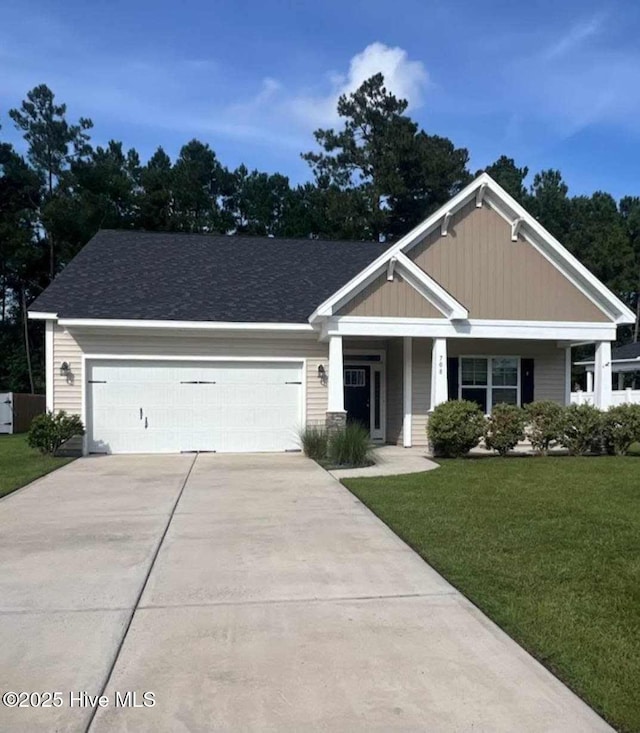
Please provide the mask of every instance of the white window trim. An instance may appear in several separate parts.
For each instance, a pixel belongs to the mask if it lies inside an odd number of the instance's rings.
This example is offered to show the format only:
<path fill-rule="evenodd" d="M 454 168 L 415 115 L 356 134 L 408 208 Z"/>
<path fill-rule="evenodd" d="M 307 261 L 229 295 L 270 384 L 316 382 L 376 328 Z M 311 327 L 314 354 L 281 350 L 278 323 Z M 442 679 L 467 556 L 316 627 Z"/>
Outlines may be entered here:
<path fill-rule="evenodd" d="M 463 399 L 462 394 L 462 359 L 483 359 L 487 361 L 487 385 L 464 385 L 465 389 L 487 389 L 487 410 L 486 415 L 490 415 L 492 407 L 492 396 L 494 387 L 493 382 L 493 359 L 515 359 L 517 363 L 517 383 L 516 387 L 517 395 L 517 405 L 521 408 L 522 372 L 521 365 L 522 357 L 511 354 L 495 354 L 491 355 L 479 354 L 466 354 L 455 357 L 459 360 L 458 371 L 458 399 Z M 495 390 L 508 389 L 514 389 L 513 385 L 506 386 L 500 385 L 496 385 Z"/>

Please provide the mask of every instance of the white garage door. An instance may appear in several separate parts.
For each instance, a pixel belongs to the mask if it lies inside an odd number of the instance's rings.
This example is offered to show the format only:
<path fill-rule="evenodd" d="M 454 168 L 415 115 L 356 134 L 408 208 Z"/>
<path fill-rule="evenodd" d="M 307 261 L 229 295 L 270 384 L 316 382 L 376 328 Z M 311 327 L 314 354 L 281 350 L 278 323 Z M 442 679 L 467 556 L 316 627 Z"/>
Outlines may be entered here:
<path fill-rule="evenodd" d="M 139 361 L 88 361 L 87 368 L 87 424 L 89 452 L 102 453 L 158 453 L 188 451 L 244 452 L 249 451 L 279 451 L 299 449 L 298 432 L 302 423 L 302 362 L 205 362 Z"/>

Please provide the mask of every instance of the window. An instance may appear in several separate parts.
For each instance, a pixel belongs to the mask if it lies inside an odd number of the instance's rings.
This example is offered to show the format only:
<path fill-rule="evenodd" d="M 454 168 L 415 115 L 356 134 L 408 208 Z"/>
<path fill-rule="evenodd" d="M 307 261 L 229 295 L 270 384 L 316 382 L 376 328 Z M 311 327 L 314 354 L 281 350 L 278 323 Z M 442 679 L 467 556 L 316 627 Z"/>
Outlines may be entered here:
<path fill-rule="evenodd" d="M 520 359 L 516 357 L 461 357 L 460 362 L 460 397 L 477 403 L 485 414 L 489 414 L 494 406 L 501 403 L 519 404 L 520 380 Z"/>
<path fill-rule="evenodd" d="M 364 387 L 366 384 L 365 369 L 359 369 L 344 369 L 344 387 Z"/>

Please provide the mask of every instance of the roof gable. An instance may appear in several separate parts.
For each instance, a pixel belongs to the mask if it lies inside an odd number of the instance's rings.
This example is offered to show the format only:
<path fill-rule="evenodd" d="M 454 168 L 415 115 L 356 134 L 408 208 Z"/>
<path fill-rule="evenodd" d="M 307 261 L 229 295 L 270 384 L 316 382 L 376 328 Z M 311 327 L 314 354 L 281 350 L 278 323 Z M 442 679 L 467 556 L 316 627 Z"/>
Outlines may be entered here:
<path fill-rule="evenodd" d="M 500 186 L 488 174 L 483 173 L 431 216 L 395 243 L 317 308 L 309 319 L 312 323 L 319 319 L 334 314 L 337 303 L 341 307 L 370 283 L 373 277 L 383 269 L 392 258 L 410 254 L 412 249 L 431 235 L 448 238 L 455 215 L 463 208 L 482 208 L 489 207 L 503 218 L 509 228 L 510 238 L 516 246 L 521 242 L 527 242 L 585 298 L 581 303 L 588 302 L 598 310 L 589 309 L 590 314 L 602 314 L 606 320 L 617 324 L 633 323 L 636 317 L 625 304 L 589 271 Z M 568 316 L 559 313 L 558 320 L 571 320 Z M 572 302 L 570 309 L 573 313 L 577 303 Z M 509 315 L 502 315 L 501 319 L 507 319 Z M 442 283 L 435 283 L 443 290 Z M 468 305 L 462 302 L 462 308 Z"/>
<path fill-rule="evenodd" d="M 479 208 L 472 199 L 450 217 L 446 237 L 436 228 L 410 249 L 409 257 L 467 307 L 471 319 L 542 321 L 607 322 L 609 316 L 580 290 L 548 259 L 519 232 L 513 237 L 511 225 L 485 200 Z"/>
<path fill-rule="evenodd" d="M 388 280 L 386 272 L 383 272 L 353 298 L 337 311 L 337 315 L 364 316 L 412 317 L 435 318 L 442 318 L 444 314 L 404 279 L 400 273 L 395 273 L 393 280 Z"/>

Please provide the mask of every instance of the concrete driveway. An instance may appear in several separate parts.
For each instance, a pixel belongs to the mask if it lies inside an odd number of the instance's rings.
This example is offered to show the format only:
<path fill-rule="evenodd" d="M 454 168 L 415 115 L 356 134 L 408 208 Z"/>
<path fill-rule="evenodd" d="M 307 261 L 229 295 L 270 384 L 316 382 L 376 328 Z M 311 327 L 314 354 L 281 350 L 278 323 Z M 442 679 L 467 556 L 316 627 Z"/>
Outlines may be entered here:
<path fill-rule="evenodd" d="M 60 707 L 0 709 L 0 730 L 117 731 L 303 730 L 556 731 L 603 731 L 611 729 L 573 694 L 482 615 L 329 475 L 300 455 L 94 457 L 80 460 L 0 501 L 0 691 L 62 692 Z M 105 697 L 96 714 L 82 692 Z M 155 706 L 144 708 L 144 692 L 154 692 Z"/>

